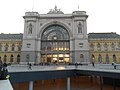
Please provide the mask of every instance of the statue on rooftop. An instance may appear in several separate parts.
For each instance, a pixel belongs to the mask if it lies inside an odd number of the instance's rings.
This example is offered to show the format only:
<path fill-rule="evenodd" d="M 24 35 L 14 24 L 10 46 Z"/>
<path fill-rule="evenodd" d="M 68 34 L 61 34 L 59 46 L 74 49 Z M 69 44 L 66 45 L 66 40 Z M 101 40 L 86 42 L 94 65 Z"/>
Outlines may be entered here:
<path fill-rule="evenodd" d="M 49 14 L 64 14 L 59 8 L 58 10 L 56 4 L 53 10 L 52 8 L 48 13 Z"/>

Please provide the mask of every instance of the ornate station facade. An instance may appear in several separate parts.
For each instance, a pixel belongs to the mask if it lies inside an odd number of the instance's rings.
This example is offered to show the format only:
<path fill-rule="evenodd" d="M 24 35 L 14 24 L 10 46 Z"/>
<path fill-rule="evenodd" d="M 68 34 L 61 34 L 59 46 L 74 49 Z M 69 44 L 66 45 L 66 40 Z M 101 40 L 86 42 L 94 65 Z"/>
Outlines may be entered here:
<path fill-rule="evenodd" d="M 64 14 L 61 10 L 56 7 L 55 8 L 50 10 L 47 14 L 40 14 L 37 12 L 26 12 L 24 17 L 23 15 L 24 21 L 24 33 L 22 34 L 0 34 L 0 58 L 3 62 L 14 63 L 26 63 L 30 62 L 36 64 L 45 62 L 54 63 L 71 63 L 69 62 L 76 63 L 74 62 L 83 63 L 88 63 L 93 61 L 93 57 L 95 63 L 109 63 L 113 61 L 119 63 L 120 63 L 120 35 L 117 34 L 112 32 L 110 33 L 91 33 L 87 34 L 87 21 L 88 16 L 85 11 L 75 11 L 71 14 Z"/>
<path fill-rule="evenodd" d="M 26 12 L 24 17 L 25 23 L 24 30 L 22 47 L 21 54 L 21 63 L 28 62 L 40 63 L 41 62 L 48 62 L 53 63 L 58 62 L 56 63 L 65 62 L 63 63 L 70 62 L 89 62 L 89 48 L 87 32 L 87 26 L 86 21 L 88 16 L 87 16 L 85 11 L 75 11 L 71 14 L 65 14 L 59 9 L 55 6 L 55 8 L 50 10 L 47 14 L 40 14 L 37 12 Z"/>

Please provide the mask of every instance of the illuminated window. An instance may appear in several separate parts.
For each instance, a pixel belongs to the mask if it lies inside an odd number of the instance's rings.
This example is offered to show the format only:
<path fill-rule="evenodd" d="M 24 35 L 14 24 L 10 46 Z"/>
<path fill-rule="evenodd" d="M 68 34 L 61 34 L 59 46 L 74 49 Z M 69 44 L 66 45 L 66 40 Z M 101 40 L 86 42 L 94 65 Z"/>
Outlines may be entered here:
<path fill-rule="evenodd" d="M 45 61 L 49 62 L 47 61 L 52 62 L 56 62 L 54 63 L 59 62 L 64 62 L 68 61 L 66 62 L 70 61 L 69 58 L 70 42 L 70 38 L 69 33 L 66 28 L 60 25 L 54 24 L 56 25 L 51 25 L 46 28 L 45 29 L 42 34 L 41 39 L 41 55 L 42 59 L 41 57 L 42 62 L 47 62 Z M 49 58 L 48 56 L 49 54 Z"/>

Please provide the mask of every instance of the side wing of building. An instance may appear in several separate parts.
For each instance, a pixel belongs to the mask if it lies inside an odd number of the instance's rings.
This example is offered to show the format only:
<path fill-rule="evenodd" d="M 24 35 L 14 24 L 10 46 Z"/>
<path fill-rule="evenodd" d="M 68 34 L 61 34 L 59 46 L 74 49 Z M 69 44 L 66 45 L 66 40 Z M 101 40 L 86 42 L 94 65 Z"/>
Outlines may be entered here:
<path fill-rule="evenodd" d="M 20 55 L 21 51 L 22 43 L 23 34 L 5 34 L 1 33 L 0 36 L 0 60 L 4 61 L 2 62 L 13 63 L 19 63 L 20 61 Z"/>
<path fill-rule="evenodd" d="M 89 40 L 90 51 L 91 61 L 92 63 L 92 58 L 95 58 L 95 62 L 98 63 L 109 63 L 113 62 L 120 63 L 120 35 L 117 34 L 113 32 L 109 33 L 90 33 L 88 34 Z"/>

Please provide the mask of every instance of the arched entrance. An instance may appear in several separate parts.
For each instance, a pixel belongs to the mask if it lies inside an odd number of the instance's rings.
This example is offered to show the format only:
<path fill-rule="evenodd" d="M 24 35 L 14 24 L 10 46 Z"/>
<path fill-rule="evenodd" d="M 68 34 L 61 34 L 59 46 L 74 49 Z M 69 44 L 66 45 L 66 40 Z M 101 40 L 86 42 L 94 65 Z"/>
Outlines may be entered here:
<path fill-rule="evenodd" d="M 49 26 L 43 31 L 41 39 L 41 62 L 53 62 L 51 63 L 57 62 L 59 63 L 62 62 L 60 63 L 65 62 L 70 62 L 70 50 L 69 52 L 70 48 L 70 37 L 68 32 L 65 27 L 62 26 L 57 24 L 53 24 L 55 25 L 51 25 Z"/>

